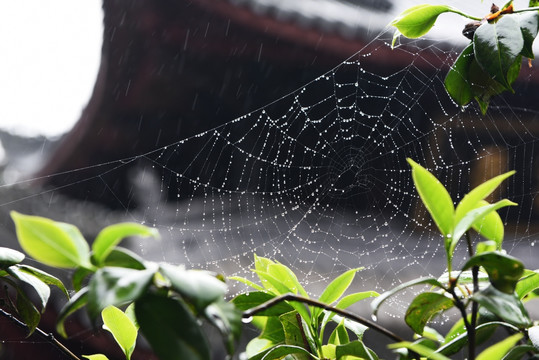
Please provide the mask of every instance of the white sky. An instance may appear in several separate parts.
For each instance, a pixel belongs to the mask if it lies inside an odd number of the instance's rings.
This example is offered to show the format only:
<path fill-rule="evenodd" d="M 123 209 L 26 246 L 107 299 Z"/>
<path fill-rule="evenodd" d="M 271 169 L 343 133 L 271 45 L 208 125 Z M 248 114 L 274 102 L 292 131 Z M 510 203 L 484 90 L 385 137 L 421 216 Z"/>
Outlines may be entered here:
<path fill-rule="evenodd" d="M 91 94 L 96 77 L 100 59 L 103 27 L 102 22 L 103 17 L 100 0 L 0 0 L 0 127 L 24 135 L 41 135 L 54 136 L 67 131 L 77 121 Z"/>

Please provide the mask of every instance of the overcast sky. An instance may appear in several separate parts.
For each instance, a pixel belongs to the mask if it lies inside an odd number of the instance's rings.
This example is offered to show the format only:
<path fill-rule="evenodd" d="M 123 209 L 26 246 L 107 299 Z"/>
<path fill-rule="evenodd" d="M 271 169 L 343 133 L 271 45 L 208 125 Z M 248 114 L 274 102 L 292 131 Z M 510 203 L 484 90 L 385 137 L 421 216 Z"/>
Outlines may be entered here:
<path fill-rule="evenodd" d="M 41 134 L 51 136 L 60 134 L 68 130 L 78 119 L 91 94 L 99 66 L 102 37 L 102 15 L 101 0 L 0 0 L 0 128 L 11 130 L 20 134 L 29 135 Z"/>

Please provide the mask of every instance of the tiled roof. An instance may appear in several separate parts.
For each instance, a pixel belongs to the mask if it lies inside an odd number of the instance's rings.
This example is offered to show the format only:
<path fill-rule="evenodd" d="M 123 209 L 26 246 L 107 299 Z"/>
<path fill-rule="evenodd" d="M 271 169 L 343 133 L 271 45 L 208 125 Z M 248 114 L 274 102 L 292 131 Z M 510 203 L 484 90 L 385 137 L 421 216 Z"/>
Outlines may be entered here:
<path fill-rule="evenodd" d="M 281 21 L 291 21 L 301 26 L 317 28 L 326 31 L 336 32 L 346 37 L 352 37 L 369 32 L 378 32 L 387 25 L 394 16 L 392 1 L 387 0 L 227 0 L 236 5 L 246 7 L 257 14 L 272 16 Z"/>

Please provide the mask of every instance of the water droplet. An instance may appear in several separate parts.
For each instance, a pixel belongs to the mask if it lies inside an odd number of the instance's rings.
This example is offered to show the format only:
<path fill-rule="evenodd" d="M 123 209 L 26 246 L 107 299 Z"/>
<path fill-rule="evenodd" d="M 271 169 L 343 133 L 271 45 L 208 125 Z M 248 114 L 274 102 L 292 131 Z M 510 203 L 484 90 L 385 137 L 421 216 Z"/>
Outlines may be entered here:
<path fill-rule="evenodd" d="M 246 324 L 251 323 L 253 319 L 253 317 L 251 316 L 243 318 L 242 317 L 242 322 Z"/>
<path fill-rule="evenodd" d="M 374 314 L 372 314 L 371 317 L 373 321 L 377 322 L 377 316 Z"/>

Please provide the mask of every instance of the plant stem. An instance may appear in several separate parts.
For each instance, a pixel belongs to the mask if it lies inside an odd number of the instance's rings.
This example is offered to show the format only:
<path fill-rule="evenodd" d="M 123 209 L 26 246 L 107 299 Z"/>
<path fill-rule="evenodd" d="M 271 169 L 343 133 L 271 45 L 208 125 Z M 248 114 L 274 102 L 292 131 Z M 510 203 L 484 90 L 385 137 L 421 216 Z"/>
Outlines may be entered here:
<path fill-rule="evenodd" d="M 455 13 L 462 16 L 473 20 L 479 21 L 483 20 L 481 18 L 467 14 L 457 9 L 453 8 L 449 9 L 451 10 L 447 10 L 450 12 Z"/>
<path fill-rule="evenodd" d="M 532 11 L 539 11 L 539 7 L 531 7 L 529 8 L 521 9 L 517 10 L 513 10 L 513 13 L 520 13 Z"/>
<path fill-rule="evenodd" d="M 468 345 L 469 359 L 471 360 L 475 359 L 475 353 L 476 331 L 477 318 L 478 310 L 478 303 L 472 300 L 471 327 L 471 332 L 468 332 Z M 473 291 L 473 295 L 479 291 L 479 282 L 478 280 L 479 266 L 472 266 Z M 466 233 L 466 238 L 470 257 L 474 256 L 474 251 L 470 233 L 468 230 Z"/>
<path fill-rule="evenodd" d="M 250 318 L 261 312 L 270 308 L 283 301 L 295 301 L 327 310 L 364 325 L 398 342 L 406 341 L 401 337 L 389 330 L 378 324 L 365 318 L 345 310 L 336 308 L 318 301 L 293 294 L 285 294 L 274 298 L 260 305 L 243 312 L 243 318 Z"/>
<path fill-rule="evenodd" d="M 60 342 L 56 339 L 52 333 L 47 334 L 39 328 L 35 328 L 35 333 L 42 337 L 55 346 L 63 353 L 73 360 L 82 360 L 78 357 Z M 18 326 L 23 329 L 28 330 L 27 325 L 22 322 L 11 314 L 0 308 L 0 314 L 9 319 Z"/>

